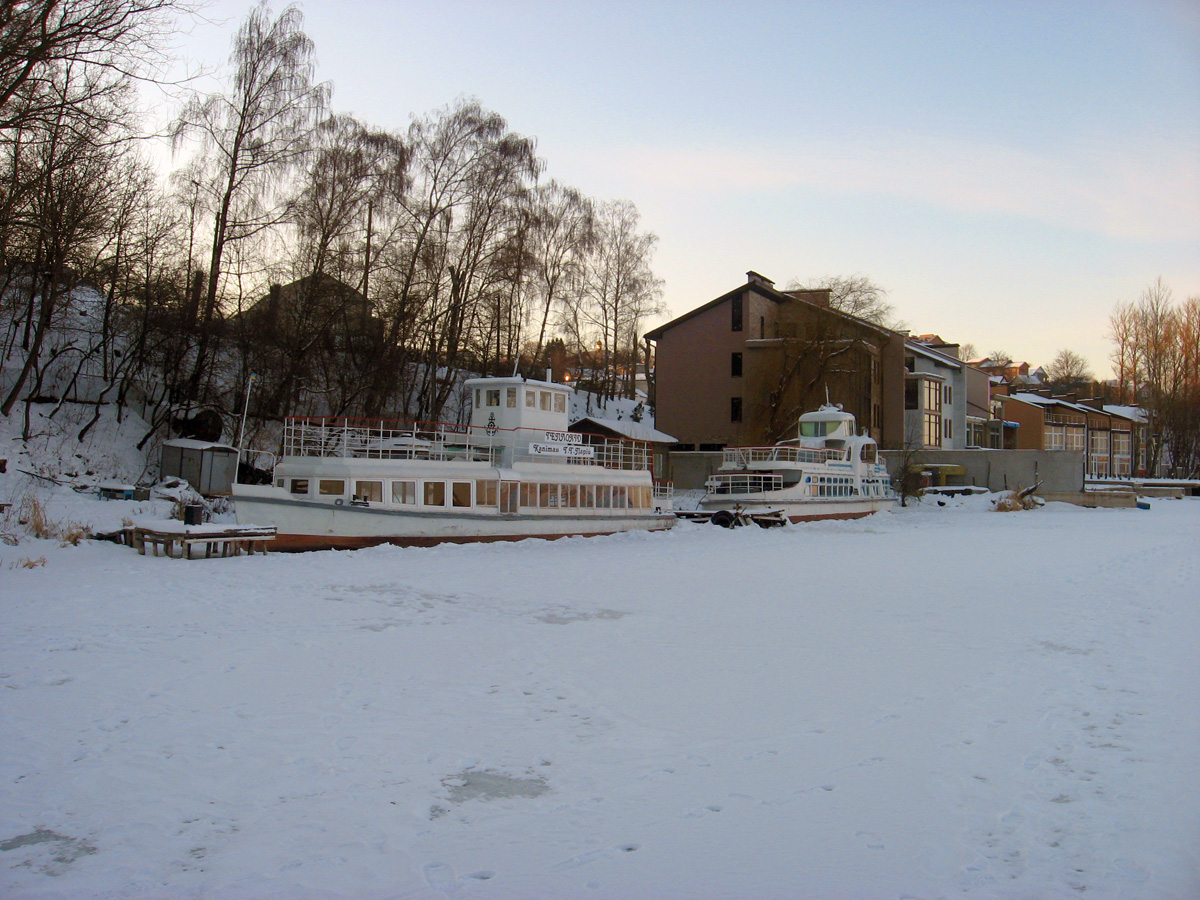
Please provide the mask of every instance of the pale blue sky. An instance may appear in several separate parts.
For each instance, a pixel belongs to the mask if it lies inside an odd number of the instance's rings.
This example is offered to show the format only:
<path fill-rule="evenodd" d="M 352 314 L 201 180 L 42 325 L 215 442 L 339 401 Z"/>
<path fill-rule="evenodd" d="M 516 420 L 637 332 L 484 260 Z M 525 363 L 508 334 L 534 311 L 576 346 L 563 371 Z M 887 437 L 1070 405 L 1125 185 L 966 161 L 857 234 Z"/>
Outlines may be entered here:
<path fill-rule="evenodd" d="M 1063 346 L 1084 354 L 1098 374 L 1108 374 L 1107 316 L 1117 301 L 1132 300 L 1160 274 L 1179 298 L 1200 294 L 1200 1 L 1103 2 L 520 2 L 308 0 L 299 4 L 317 49 L 321 77 L 334 83 L 334 107 L 378 126 L 405 129 L 410 118 L 469 95 L 506 117 L 513 131 L 535 136 L 549 176 L 574 185 L 593 197 L 631 199 L 660 240 L 654 263 L 672 316 L 681 314 L 735 287 L 752 268 L 784 284 L 829 275 L 864 274 L 886 289 L 899 317 L 911 328 L 1044 364 Z M 179 40 L 178 51 L 195 64 L 219 65 L 249 4 L 222 0 L 207 7 L 210 19 Z"/>

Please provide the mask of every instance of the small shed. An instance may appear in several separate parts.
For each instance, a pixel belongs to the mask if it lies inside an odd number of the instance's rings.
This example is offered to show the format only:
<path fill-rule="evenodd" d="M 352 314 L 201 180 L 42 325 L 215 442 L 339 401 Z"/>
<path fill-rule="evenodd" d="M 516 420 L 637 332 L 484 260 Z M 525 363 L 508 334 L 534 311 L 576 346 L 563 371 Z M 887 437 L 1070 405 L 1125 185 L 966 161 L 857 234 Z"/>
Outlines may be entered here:
<path fill-rule="evenodd" d="M 586 416 L 569 425 L 569 431 L 594 434 L 608 438 L 637 440 L 647 442 L 652 446 L 653 456 L 652 476 L 657 481 L 663 480 L 666 472 L 666 459 L 669 448 L 677 442 L 676 438 L 664 433 L 645 423 L 624 419 L 603 419 Z"/>
<path fill-rule="evenodd" d="M 236 478 L 238 457 L 237 449 L 228 445 L 189 439 L 175 439 L 164 442 L 162 447 L 161 468 L 161 477 L 177 477 L 186 481 L 201 494 L 207 496 L 231 494 L 231 487 Z"/>

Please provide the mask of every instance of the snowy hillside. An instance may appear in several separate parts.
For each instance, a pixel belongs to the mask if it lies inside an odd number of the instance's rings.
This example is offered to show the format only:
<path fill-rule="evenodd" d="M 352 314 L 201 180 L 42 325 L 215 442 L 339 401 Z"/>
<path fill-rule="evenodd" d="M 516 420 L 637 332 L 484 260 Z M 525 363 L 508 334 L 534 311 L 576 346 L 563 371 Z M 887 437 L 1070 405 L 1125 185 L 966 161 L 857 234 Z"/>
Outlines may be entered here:
<path fill-rule="evenodd" d="M 659 535 L 186 561 L 142 556 L 119 545 L 23 540 L 0 550 L 0 894 L 6 898 L 497 898 L 1087 898 L 1182 900 L 1200 897 L 1200 634 L 1200 502 L 1155 502 L 1151 510 L 1083 510 L 1058 504 L 1022 514 L 990 514 L 979 501 L 941 508 L 916 507 L 853 522 L 730 531 L 689 524 Z M 78 519 L 156 514 L 141 504 L 46 491 L 47 506 Z"/>

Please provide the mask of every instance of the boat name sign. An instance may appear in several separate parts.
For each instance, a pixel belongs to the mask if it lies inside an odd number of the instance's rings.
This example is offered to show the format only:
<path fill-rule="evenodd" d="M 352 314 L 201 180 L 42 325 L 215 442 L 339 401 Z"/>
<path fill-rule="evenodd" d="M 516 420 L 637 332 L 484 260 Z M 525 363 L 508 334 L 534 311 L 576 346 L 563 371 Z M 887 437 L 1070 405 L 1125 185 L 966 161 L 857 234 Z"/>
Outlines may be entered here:
<path fill-rule="evenodd" d="M 566 444 L 531 442 L 529 446 L 530 455 L 564 456 L 576 458 L 586 458 L 590 459 L 595 457 L 595 451 L 593 447 L 574 443 Z"/>

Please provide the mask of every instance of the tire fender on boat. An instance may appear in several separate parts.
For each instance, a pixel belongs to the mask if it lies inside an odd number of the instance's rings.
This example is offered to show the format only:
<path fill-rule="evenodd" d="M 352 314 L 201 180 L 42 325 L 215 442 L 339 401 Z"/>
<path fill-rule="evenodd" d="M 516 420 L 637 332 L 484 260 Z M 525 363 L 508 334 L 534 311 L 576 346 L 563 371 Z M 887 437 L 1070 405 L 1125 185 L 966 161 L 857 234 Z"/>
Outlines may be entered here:
<path fill-rule="evenodd" d="M 710 520 L 711 524 L 726 528 L 731 528 L 735 523 L 735 516 L 730 510 L 718 510 L 712 514 Z"/>

